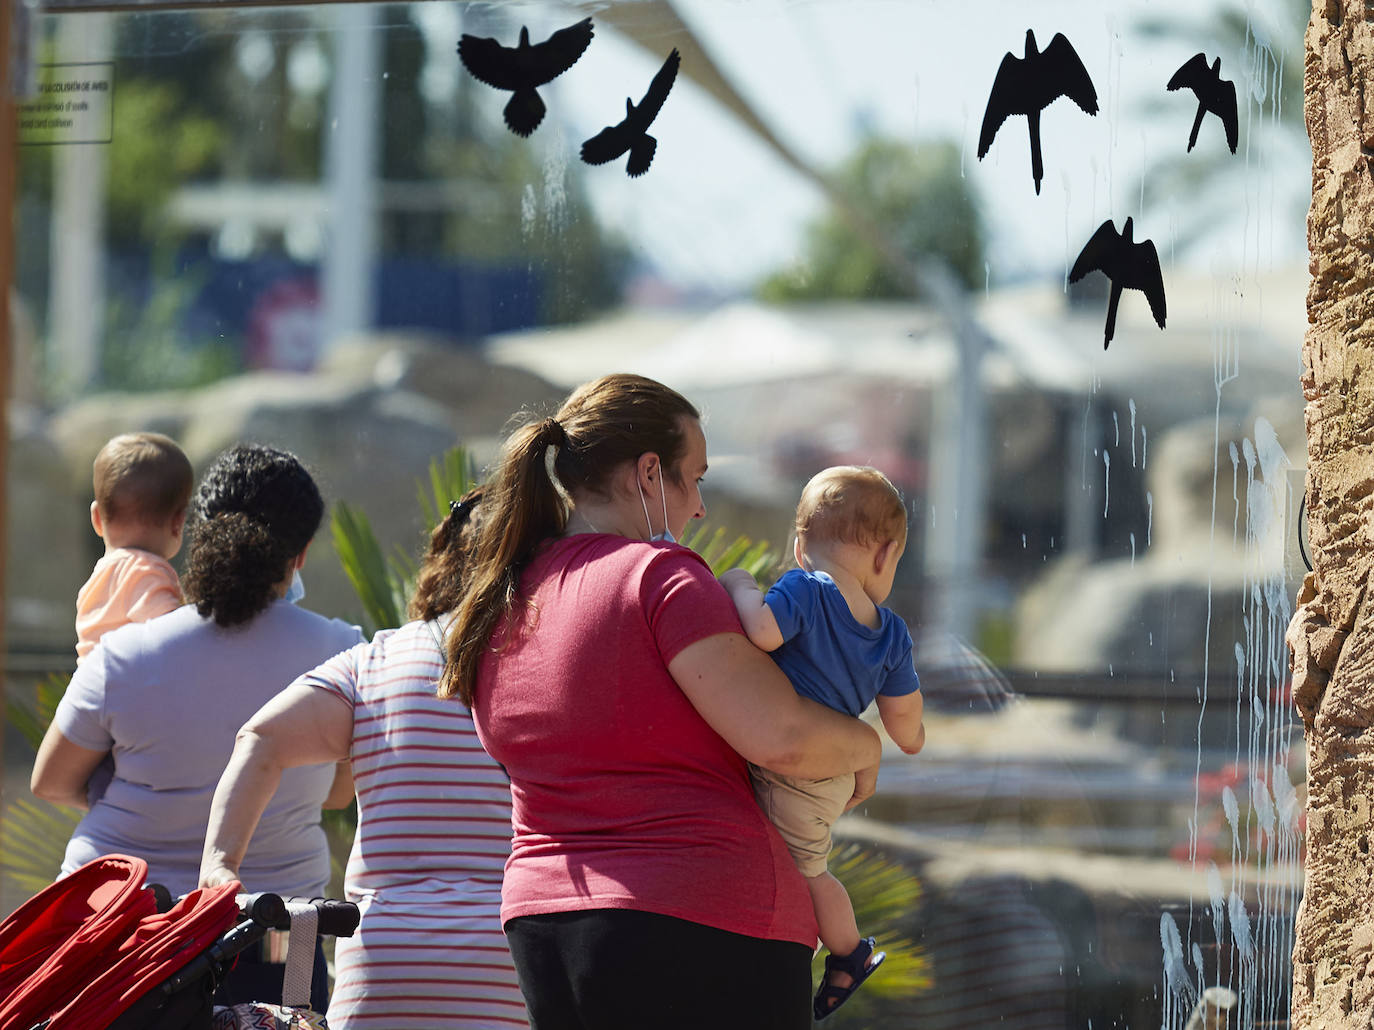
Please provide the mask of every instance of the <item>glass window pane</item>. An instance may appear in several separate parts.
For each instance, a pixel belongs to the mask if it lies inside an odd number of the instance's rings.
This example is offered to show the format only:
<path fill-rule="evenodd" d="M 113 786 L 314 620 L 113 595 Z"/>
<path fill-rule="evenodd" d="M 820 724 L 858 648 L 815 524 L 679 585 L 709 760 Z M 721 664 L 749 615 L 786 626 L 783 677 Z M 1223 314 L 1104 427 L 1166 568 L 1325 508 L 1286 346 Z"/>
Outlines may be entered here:
<path fill-rule="evenodd" d="M 111 434 L 145 428 L 174 436 L 200 472 L 228 444 L 253 439 L 293 449 L 316 470 L 327 499 L 365 515 L 387 554 L 419 555 L 432 462 L 457 442 L 483 467 L 516 410 L 548 410 L 575 385 L 612 370 L 644 373 L 679 389 L 704 412 L 710 459 L 707 532 L 768 543 L 767 580 L 792 564 L 792 512 L 805 481 L 831 464 L 875 465 L 903 492 L 910 532 L 888 602 L 915 637 L 928 743 L 916 757 L 888 748 L 875 797 L 839 822 L 833 866 L 891 956 L 835 1025 L 1182 1026 L 1208 998 L 1246 1026 L 1286 1025 L 1292 926 L 1301 879 L 1303 751 L 1292 713 L 1283 636 L 1304 561 L 1299 545 L 1304 441 L 1297 354 L 1306 322 L 1304 228 L 1311 165 L 1302 118 L 1303 3 L 1095 1 L 982 4 L 974 33 L 963 5 L 830 0 L 801 4 L 654 0 L 594 5 L 592 42 L 560 75 L 526 93 L 491 87 L 458 55 L 460 38 L 541 42 L 587 15 L 559 4 L 405 3 L 93 12 L 58 3 L 31 18 L 29 98 L 21 111 L 6 627 L 14 683 L 71 672 L 73 599 L 103 547 L 89 527 L 91 458 Z M 377 628 L 324 531 L 310 554 L 308 607 Z M 30 752 L 11 730 L 5 831 L 40 817 L 21 800 Z M 46 853 L 3 883 L 8 912 L 54 871 Z M 652 124 L 606 133 L 662 100 Z M 59 859 L 65 826 L 43 824 Z"/>

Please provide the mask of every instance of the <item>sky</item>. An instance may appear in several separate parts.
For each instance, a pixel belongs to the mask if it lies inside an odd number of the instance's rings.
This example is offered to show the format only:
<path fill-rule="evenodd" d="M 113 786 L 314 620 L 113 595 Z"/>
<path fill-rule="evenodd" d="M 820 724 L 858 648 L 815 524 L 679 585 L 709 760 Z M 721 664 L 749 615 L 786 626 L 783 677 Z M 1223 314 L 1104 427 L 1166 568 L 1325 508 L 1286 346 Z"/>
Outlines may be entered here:
<path fill-rule="evenodd" d="M 1302 75 L 1300 25 L 1283 29 L 1292 39 L 1270 39 L 1273 8 L 1293 7 L 1297 0 L 990 0 L 975 6 L 955 0 L 676 0 L 675 6 L 730 81 L 785 144 L 821 169 L 835 168 L 871 132 L 905 142 L 952 141 L 962 154 L 962 171 L 982 206 L 987 239 L 985 286 L 1065 277 L 1076 253 L 1103 221 L 1135 217 L 1136 239 L 1153 238 L 1164 262 L 1222 278 L 1302 265 L 1305 259 L 1304 215 L 1311 160 L 1300 131 L 1277 132 L 1277 79 Z M 639 264 L 679 288 L 727 294 L 748 292 L 759 280 L 798 261 L 807 225 L 826 211 L 821 193 L 692 81 L 686 65 L 651 130 L 660 143 L 650 172 L 631 181 L 620 162 L 581 170 L 599 220 L 627 240 Z M 462 75 L 455 42 L 467 28 L 490 33 L 492 21 L 471 18 L 470 11 L 500 7 L 514 28 L 524 23 L 536 41 L 592 12 L 597 38 L 574 67 L 541 90 L 550 113 L 529 142 L 543 155 L 542 178 L 526 187 L 526 231 L 557 231 L 566 215 L 566 184 L 582 141 L 623 116 L 626 96 L 638 100 L 675 40 L 669 36 L 650 54 L 597 16 L 607 4 L 508 1 L 497 4 L 412 3 L 408 10 L 429 41 L 422 87 L 433 101 L 452 97 Z M 1041 122 L 1046 174 L 1041 195 L 1032 188 L 1026 119 L 1013 116 L 1002 125 L 984 161 L 975 154 L 984 108 L 1000 62 L 1008 51 L 1021 55 L 1028 27 L 1044 48 L 1057 31 L 1070 38 L 1096 86 L 1101 110 L 1092 118 L 1063 98 L 1046 108 Z M 1144 172 L 1163 156 L 1183 157 L 1196 103 L 1188 92 L 1167 93 L 1163 86 L 1177 67 L 1199 50 L 1222 58 L 1222 74 L 1237 82 L 1241 124 L 1239 153 L 1226 155 L 1220 122 L 1208 117 L 1190 161 L 1208 172 L 1202 189 L 1170 195 Z M 1224 7 L 1245 11 L 1255 33 L 1245 46 L 1220 53 L 1208 33 L 1149 39 L 1139 29 L 1146 17 L 1204 24 Z M 306 46 L 290 60 L 293 77 L 321 89 L 329 57 Z M 498 132 L 507 94 L 481 87 L 486 114 Z M 254 58 L 248 33 L 241 60 Z"/>
<path fill-rule="evenodd" d="M 943 0 L 680 0 L 677 8 L 733 83 L 785 143 L 824 169 L 838 165 L 868 131 L 910 142 L 953 140 L 963 155 L 963 173 L 984 205 L 990 242 L 985 279 L 989 285 L 1066 272 L 1081 245 L 1103 220 L 1136 217 L 1136 238 L 1153 237 L 1166 265 L 1181 261 L 1218 275 L 1303 261 L 1302 193 L 1310 160 L 1301 137 L 1265 131 L 1277 116 L 1276 77 L 1302 74 L 1300 59 L 1281 69 L 1283 47 L 1268 39 L 1262 4 L 1237 0 L 1234 6 L 1250 11 L 1257 38 L 1239 53 L 1218 53 L 1206 35 L 1164 40 L 1144 38 L 1138 28 L 1145 16 L 1205 19 L 1218 3 L 1171 0 L 1060 0 L 1036 3 L 994 0 L 973 7 Z M 825 208 L 818 192 L 682 73 L 652 129 L 660 144 L 650 173 L 630 181 L 619 163 L 585 170 L 598 217 L 630 240 L 637 254 L 677 283 L 713 290 L 739 290 L 796 258 L 806 223 Z M 552 115 L 536 134 L 547 149 L 543 197 L 556 204 L 559 183 L 582 140 L 623 116 L 625 95 L 638 100 L 661 61 L 603 24 L 579 64 L 544 90 Z M 975 156 L 984 105 L 1004 53 L 1021 54 L 1028 27 L 1044 48 L 1056 31 L 1069 36 L 1096 85 L 1101 111 L 1091 118 L 1065 98 L 1047 108 L 1041 122 L 1046 175 L 1039 197 L 1032 188 L 1026 120 L 1015 116 L 1002 126 L 984 162 Z M 1195 52 L 1210 48 L 1240 95 L 1241 141 L 1237 154 L 1215 164 L 1226 183 L 1198 196 L 1152 196 L 1144 171 L 1161 154 L 1183 154 L 1196 106 L 1191 94 L 1163 89 L 1174 70 Z M 560 4 L 503 4 L 536 41 L 586 13 Z M 415 11 L 437 41 L 462 32 L 461 6 L 422 4 Z M 1209 117 L 1191 159 L 1225 151 L 1221 125 Z M 1215 222 L 1199 244 L 1179 254 L 1178 245 L 1201 217 Z M 503 96 L 491 91 L 491 117 L 499 119 Z M 434 82 L 462 72 L 455 60 Z M 1301 37 L 1286 42 L 1289 53 L 1301 54 Z"/>

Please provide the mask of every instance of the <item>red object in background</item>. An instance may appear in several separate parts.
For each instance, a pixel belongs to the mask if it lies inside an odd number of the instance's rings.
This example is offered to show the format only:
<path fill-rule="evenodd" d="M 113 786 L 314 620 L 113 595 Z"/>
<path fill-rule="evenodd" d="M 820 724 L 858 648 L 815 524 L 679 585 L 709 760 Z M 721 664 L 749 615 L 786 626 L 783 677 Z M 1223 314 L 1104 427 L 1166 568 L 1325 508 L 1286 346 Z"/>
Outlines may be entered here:
<path fill-rule="evenodd" d="M 252 368 L 305 372 L 313 369 L 321 350 L 323 326 L 318 285 L 312 276 L 277 281 L 259 295 L 249 315 L 248 340 L 246 363 Z"/>

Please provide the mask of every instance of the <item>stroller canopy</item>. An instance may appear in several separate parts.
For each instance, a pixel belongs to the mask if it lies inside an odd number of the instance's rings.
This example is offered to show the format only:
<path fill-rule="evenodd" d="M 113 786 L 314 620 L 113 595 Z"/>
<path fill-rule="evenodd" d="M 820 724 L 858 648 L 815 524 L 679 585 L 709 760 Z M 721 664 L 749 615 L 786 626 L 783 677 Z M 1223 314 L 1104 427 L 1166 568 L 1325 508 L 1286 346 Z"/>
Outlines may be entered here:
<path fill-rule="evenodd" d="M 140 999 L 212 945 L 238 916 L 237 895 L 242 886 L 236 881 L 212 889 L 192 891 L 165 912 L 159 912 L 154 889 L 145 885 L 148 868 L 143 860 L 120 854 L 96 859 L 38 893 L 0 926 L 0 1030 L 27 1030 L 38 1025 L 53 1030 L 103 1030 Z"/>
<path fill-rule="evenodd" d="M 155 894 L 144 886 L 148 870 L 146 862 L 131 856 L 111 855 L 94 860 L 36 894 L 0 925 L 0 1028 L 24 1030 L 46 1017 L 79 986 L 88 983 L 109 964 L 111 954 L 141 920 L 156 913 Z"/>

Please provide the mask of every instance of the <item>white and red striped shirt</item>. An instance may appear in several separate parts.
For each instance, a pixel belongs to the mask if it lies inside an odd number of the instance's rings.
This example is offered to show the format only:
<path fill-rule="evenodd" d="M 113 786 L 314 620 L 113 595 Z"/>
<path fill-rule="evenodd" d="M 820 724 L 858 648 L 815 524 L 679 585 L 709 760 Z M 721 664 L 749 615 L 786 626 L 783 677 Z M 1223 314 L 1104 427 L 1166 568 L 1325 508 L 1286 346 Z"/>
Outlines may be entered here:
<path fill-rule="evenodd" d="M 362 922 L 356 936 L 337 940 L 335 988 L 327 1016 L 334 1030 L 427 1030 L 440 1025 L 501 1030 L 528 1025 L 526 1013 L 499 916 L 502 878 L 511 838 L 511 797 L 506 775 L 479 743 L 468 710 L 456 700 L 440 700 L 434 694 L 444 661 L 433 624 L 413 622 L 340 654 L 298 681 L 336 694 L 354 709 L 352 758 L 359 808 L 358 827 L 345 874 L 345 894 L 362 909 Z"/>

